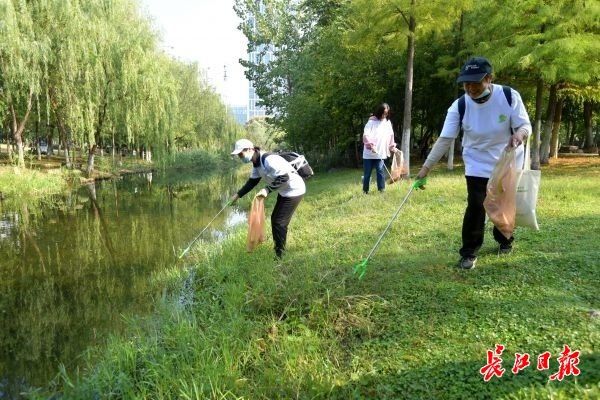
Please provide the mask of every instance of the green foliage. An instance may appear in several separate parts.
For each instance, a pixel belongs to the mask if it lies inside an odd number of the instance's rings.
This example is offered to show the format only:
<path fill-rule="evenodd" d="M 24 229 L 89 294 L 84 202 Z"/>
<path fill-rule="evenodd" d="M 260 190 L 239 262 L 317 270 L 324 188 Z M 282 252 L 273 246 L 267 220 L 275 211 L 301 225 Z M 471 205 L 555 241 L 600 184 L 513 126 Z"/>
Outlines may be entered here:
<path fill-rule="evenodd" d="M 332 153 L 340 159 L 338 165 L 357 163 L 361 149 L 361 132 L 368 115 L 377 104 L 384 101 L 390 104 L 393 111 L 392 123 L 396 132 L 396 142 L 400 143 L 406 77 L 408 24 L 410 17 L 415 19 L 415 49 L 411 128 L 411 141 L 423 149 L 440 132 L 447 109 L 460 92 L 455 80 L 459 67 L 470 56 L 478 54 L 490 58 L 494 66 L 498 82 L 515 87 L 521 92 L 533 119 L 537 78 L 543 79 L 545 87 L 559 82 L 559 96 L 572 98 L 577 101 L 594 100 L 597 104 L 600 84 L 599 2 L 563 0 L 555 2 L 540 0 L 521 0 L 514 2 L 485 1 L 474 4 L 462 0 L 450 1 L 335 1 L 331 0 L 301 1 L 277 0 L 262 2 L 239 0 L 236 9 L 243 20 L 256 22 L 242 24 L 241 29 L 249 39 L 249 50 L 260 50 L 269 45 L 277 56 L 275 62 L 265 65 L 256 60 L 244 63 L 259 95 L 270 110 L 276 110 L 274 122 L 286 132 L 285 141 L 313 154 L 312 159 L 330 159 Z"/>
<path fill-rule="evenodd" d="M 197 173 L 199 175 L 208 175 L 221 172 L 225 169 L 229 169 L 236 164 L 228 154 L 212 152 L 200 149 L 195 150 L 180 151 L 167 158 L 164 167 L 167 171 L 167 173 L 172 172 L 177 173 L 184 170 Z"/>
<path fill-rule="evenodd" d="M 58 131 L 62 145 L 84 147 L 91 152 L 95 146 L 115 145 L 148 149 L 159 155 L 197 147 L 213 150 L 223 150 L 242 130 L 227 113 L 220 98 L 201 76 L 197 65 L 184 63 L 167 56 L 161 49 L 157 34 L 148 17 L 142 15 L 137 0 L 91 1 L 65 1 L 59 0 L 37 1 L 1 0 L 0 5 L 0 33 L 3 39 L 0 45 L 0 120 L 15 122 L 24 129 L 25 139 L 49 138 Z M 35 125 L 28 117 L 30 111 L 35 114 Z"/>
<path fill-rule="evenodd" d="M 600 230 L 599 221 L 591 211 L 600 207 L 598 184 L 600 165 L 597 160 L 592 165 L 570 164 L 545 169 L 539 207 L 540 232 L 518 229 L 514 254 L 498 257 L 494 240 L 487 234 L 477 269 L 467 272 L 456 269 L 465 189 L 461 171 L 435 173 L 425 191 L 415 192 L 370 263 L 368 275 L 357 281 L 351 268 L 365 256 L 408 189 L 407 183 L 388 187 L 384 195 L 362 195 L 357 170 L 317 176 L 309 182 L 308 194 L 298 209 L 290 229 L 288 252 L 282 263 L 271 261 L 272 250 L 267 243 L 248 255 L 245 250 L 245 232 L 239 231 L 226 241 L 211 247 L 198 246 L 191 252 L 197 266 L 181 286 L 194 289 L 192 300 L 182 303 L 179 289 L 163 300 L 153 318 L 131 321 L 129 333 L 124 339 L 113 338 L 106 348 L 90 354 L 86 371 L 74 377 L 63 373 L 55 388 L 65 398 L 208 398 L 263 398 L 394 399 L 398 398 L 495 399 L 596 398 L 600 393 L 599 322 L 589 311 L 599 309 L 596 238 L 591 232 Z M 561 383 L 547 379 L 559 367 L 556 358 L 565 343 L 581 352 L 580 377 L 567 376 Z M 486 351 L 497 343 L 505 344 L 504 377 L 485 383 L 478 371 L 486 363 Z M 529 352 L 533 365 L 515 376 L 511 371 L 515 352 Z M 535 370 L 535 357 L 546 350 L 552 353 L 549 372 Z M 273 200 L 268 198 L 267 209 L 272 209 Z"/>
<path fill-rule="evenodd" d="M 284 132 L 276 126 L 269 122 L 268 118 L 262 117 L 255 117 L 246 123 L 245 127 L 246 133 L 246 137 L 256 145 L 268 150 L 278 147 L 285 147 L 285 143 L 283 143 L 284 137 Z"/>

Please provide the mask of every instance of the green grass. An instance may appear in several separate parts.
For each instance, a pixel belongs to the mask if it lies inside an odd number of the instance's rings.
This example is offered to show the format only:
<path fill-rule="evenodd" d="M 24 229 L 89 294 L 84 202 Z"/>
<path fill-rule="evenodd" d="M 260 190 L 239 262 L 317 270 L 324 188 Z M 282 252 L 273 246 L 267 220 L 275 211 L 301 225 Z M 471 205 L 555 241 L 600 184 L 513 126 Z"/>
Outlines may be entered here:
<path fill-rule="evenodd" d="M 157 312 L 149 318 L 132 320 L 126 338 L 111 338 L 106 347 L 88 353 L 88 366 L 77 375 L 62 374 L 51 389 L 68 398 L 243 399 L 363 399 L 600 399 L 600 318 L 592 318 L 589 311 L 600 309 L 599 237 L 600 227 L 600 162 L 593 160 L 579 166 L 562 162 L 543 171 L 538 213 L 541 231 L 517 229 L 514 253 L 500 258 L 488 229 L 476 270 L 462 272 L 456 268 L 466 190 L 461 171 L 447 172 L 440 167 L 432 173 L 427 190 L 414 193 L 370 262 L 364 280 L 355 279 L 351 267 L 365 257 L 407 191 L 408 183 L 388 187 L 384 194 L 361 195 L 360 171 L 345 171 L 315 176 L 290 226 L 288 253 L 282 264 L 273 261 L 270 240 L 253 253 L 245 253 L 245 231 L 239 231 L 220 245 L 201 244 L 191 253 L 195 265 L 190 276 L 173 268 L 157 280 L 170 282 L 170 293 L 157 302 Z M 581 351 L 580 377 L 567 376 L 561 383 L 547 378 L 558 369 L 556 359 L 564 344 Z M 504 343 L 504 377 L 485 383 L 478 371 L 485 363 L 487 351 L 497 343 Z M 514 376 L 511 371 L 515 352 L 531 354 L 533 366 Z M 535 370 L 536 356 L 545 351 L 553 353 L 549 371 Z M 272 195 L 267 204 L 270 212 L 274 199 Z"/>
<path fill-rule="evenodd" d="M 60 170 L 48 172 L 37 171 L 24 168 L 20 169 L 16 167 L 0 167 L 0 191 L 5 199 L 9 201 L 17 201 L 20 199 L 35 200 L 63 192 L 68 187 L 68 182 L 63 175 Z"/>

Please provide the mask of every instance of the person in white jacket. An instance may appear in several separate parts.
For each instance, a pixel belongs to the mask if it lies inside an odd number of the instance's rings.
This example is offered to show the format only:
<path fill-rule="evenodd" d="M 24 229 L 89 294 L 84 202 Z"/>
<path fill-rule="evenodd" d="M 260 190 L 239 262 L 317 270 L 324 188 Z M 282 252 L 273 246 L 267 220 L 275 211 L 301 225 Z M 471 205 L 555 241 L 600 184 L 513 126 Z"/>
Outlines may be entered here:
<path fill-rule="evenodd" d="M 306 191 L 304 180 L 299 175 L 292 165 L 279 155 L 265 152 L 258 148 L 248 139 L 239 139 L 235 144 L 231 155 L 237 155 L 242 162 L 252 164 L 252 170 L 249 178 L 242 188 L 230 198 L 233 203 L 250 191 L 264 178 L 266 185 L 255 196 L 266 198 L 271 192 L 278 192 L 277 200 L 271 215 L 272 234 L 274 242 L 275 258 L 281 259 L 286 247 L 288 226 L 296 209 L 301 201 Z"/>
<path fill-rule="evenodd" d="M 363 192 L 368 195 L 371 174 L 374 167 L 376 169 L 377 183 L 377 187 L 380 192 L 384 191 L 385 187 L 384 162 L 392 153 L 397 151 L 395 142 L 393 129 L 389 118 L 390 108 L 388 104 L 382 103 L 377 108 L 374 114 L 369 119 L 364 129 L 363 138 L 363 164 L 364 168 L 363 179 Z"/>
<path fill-rule="evenodd" d="M 461 69 L 457 82 L 463 84 L 465 96 L 454 101 L 448 110 L 442 131 L 416 178 L 424 178 L 432 168 L 448 150 L 462 128 L 463 132 L 463 157 L 468 196 L 466 209 L 463 220 L 459 267 L 465 269 L 470 269 L 475 266 L 478 252 L 483 243 L 485 223 L 485 210 L 483 204 L 486 194 L 487 182 L 503 150 L 508 146 L 516 148 L 517 165 L 523 165 L 523 143 L 531 132 L 530 120 L 519 93 L 513 89 L 492 83 L 492 67 L 488 60 L 482 57 L 474 57 L 467 61 Z M 499 244 L 499 254 L 511 253 L 513 237 L 507 239 L 494 226 L 493 233 L 494 238 Z M 461 111 L 463 115 L 461 122 Z"/>

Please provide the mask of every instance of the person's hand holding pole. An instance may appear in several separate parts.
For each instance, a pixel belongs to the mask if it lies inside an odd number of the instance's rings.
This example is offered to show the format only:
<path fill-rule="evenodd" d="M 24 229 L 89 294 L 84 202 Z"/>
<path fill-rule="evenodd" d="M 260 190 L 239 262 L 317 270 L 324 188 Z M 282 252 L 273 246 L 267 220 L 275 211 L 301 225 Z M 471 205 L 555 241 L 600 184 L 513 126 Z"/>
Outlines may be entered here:
<path fill-rule="evenodd" d="M 233 205 L 239 198 L 238 194 L 237 193 L 233 195 L 230 200 L 227 204 L 229 206 Z"/>
<path fill-rule="evenodd" d="M 422 167 L 417 174 L 415 178 L 416 178 L 415 185 L 413 186 L 417 189 L 425 190 L 426 179 L 425 179 L 430 171 L 428 167 L 424 166 L 422 166 Z"/>

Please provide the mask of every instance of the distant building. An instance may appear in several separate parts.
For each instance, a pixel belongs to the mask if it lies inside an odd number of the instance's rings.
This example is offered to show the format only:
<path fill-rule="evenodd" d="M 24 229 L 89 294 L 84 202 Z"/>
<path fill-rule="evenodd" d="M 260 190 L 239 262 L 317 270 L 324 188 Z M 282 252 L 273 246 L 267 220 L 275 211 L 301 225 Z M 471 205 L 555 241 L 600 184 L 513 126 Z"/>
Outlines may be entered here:
<path fill-rule="evenodd" d="M 248 112 L 247 110 L 247 106 L 230 106 L 229 108 L 231 113 L 234 117 L 236 121 L 237 122 L 241 125 L 243 125 L 248 121 L 247 116 Z"/>

